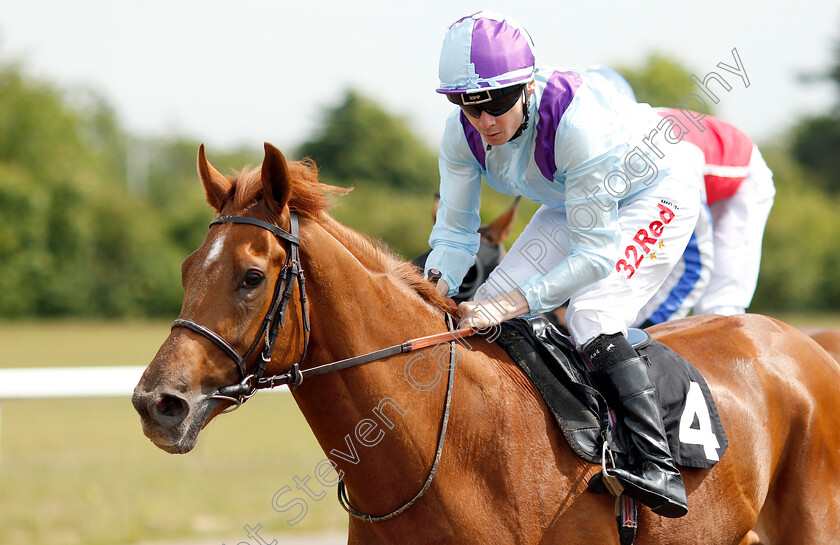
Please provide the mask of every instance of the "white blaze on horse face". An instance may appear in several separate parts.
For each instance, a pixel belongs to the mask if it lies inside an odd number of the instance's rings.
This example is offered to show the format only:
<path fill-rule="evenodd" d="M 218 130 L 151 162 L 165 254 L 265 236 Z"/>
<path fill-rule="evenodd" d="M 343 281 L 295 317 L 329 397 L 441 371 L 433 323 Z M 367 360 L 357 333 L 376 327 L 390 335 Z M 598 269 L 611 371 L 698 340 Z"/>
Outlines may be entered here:
<path fill-rule="evenodd" d="M 225 240 L 225 235 L 222 235 L 214 242 L 205 260 L 204 265 L 204 269 L 205 271 L 210 269 L 218 258 L 221 255 Z"/>

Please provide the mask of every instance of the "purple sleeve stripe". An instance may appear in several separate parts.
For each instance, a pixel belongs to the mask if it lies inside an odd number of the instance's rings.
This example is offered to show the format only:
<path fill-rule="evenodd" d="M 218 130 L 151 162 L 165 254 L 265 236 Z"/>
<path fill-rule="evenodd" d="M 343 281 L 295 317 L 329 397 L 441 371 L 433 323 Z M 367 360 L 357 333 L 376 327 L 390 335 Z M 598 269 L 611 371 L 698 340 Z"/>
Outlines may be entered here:
<path fill-rule="evenodd" d="M 477 130 L 472 126 L 466 118 L 463 112 L 461 112 L 459 118 L 462 125 L 467 142 L 473 154 L 480 164 L 483 171 L 486 171 L 485 151 L 481 137 Z"/>
<path fill-rule="evenodd" d="M 581 84 L 581 77 L 576 72 L 554 72 L 549 78 L 543 93 L 538 111 L 539 119 L 536 129 L 535 161 L 544 177 L 553 182 L 556 171 L 555 140 L 557 128 L 576 91 Z"/>

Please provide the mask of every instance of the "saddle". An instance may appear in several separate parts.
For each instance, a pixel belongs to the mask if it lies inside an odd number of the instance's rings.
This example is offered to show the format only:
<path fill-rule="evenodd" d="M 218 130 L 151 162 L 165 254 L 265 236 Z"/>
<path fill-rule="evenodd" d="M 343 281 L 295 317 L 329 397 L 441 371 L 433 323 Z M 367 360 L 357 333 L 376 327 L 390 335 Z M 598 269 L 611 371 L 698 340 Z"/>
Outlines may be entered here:
<path fill-rule="evenodd" d="M 615 418 L 590 377 L 589 364 L 576 350 L 573 341 L 542 316 L 526 316 L 503 322 L 496 342 L 504 348 L 538 390 L 573 451 L 583 459 L 593 463 L 601 463 L 604 443 L 622 464 L 631 461 L 620 423 L 615 425 Z M 711 468 L 725 452 L 728 441 L 708 385 L 697 369 L 681 356 L 643 331 L 635 329 L 628 331 L 628 339 L 639 355 L 649 361 L 651 376 L 657 387 L 665 429 L 674 462 L 684 467 Z"/>

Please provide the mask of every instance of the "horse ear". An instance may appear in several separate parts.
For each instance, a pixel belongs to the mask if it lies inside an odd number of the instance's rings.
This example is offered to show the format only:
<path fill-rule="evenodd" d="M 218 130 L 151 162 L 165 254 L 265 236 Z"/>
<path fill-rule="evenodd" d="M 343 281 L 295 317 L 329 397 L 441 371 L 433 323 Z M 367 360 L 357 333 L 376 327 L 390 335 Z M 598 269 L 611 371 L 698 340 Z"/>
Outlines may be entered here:
<path fill-rule="evenodd" d="M 206 158 L 203 143 L 199 149 L 197 161 L 197 167 L 199 175 L 204 187 L 207 202 L 219 213 L 224 203 L 229 199 L 233 185 L 229 179 L 220 173 L 208 162 Z"/>
<path fill-rule="evenodd" d="M 266 142 L 264 145 L 265 149 L 265 157 L 262 165 L 261 174 L 264 201 L 271 211 L 280 214 L 289 201 L 291 194 L 290 176 L 285 158 L 281 152 L 274 146 Z"/>
<path fill-rule="evenodd" d="M 499 244 L 506 240 L 510 234 L 517 212 L 520 197 L 517 197 L 509 208 L 487 226 L 482 228 L 481 232 L 483 238 L 493 244 Z"/>

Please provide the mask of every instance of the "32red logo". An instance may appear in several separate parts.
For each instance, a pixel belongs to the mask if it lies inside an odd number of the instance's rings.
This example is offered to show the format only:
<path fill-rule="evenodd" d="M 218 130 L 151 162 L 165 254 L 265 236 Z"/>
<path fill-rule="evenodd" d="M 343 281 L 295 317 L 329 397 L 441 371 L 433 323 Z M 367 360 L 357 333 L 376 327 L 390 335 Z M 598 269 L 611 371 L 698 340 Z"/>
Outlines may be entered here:
<path fill-rule="evenodd" d="M 675 216 L 675 212 L 670 208 L 661 203 L 657 205 L 660 210 L 659 216 L 661 221 L 656 220 L 650 223 L 648 229 L 639 229 L 633 238 L 633 243 L 629 244 L 624 250 L 624 254 L 627 259 L 621 259 L 616 264 L 616 268 L 617 272 L 625 271 L 627 280 L 631 278 L 642 263 L 643 259 L 651 252 L 651 246 L 655 246 L 663 234 L 665 226 L 671 222 Z"/>

